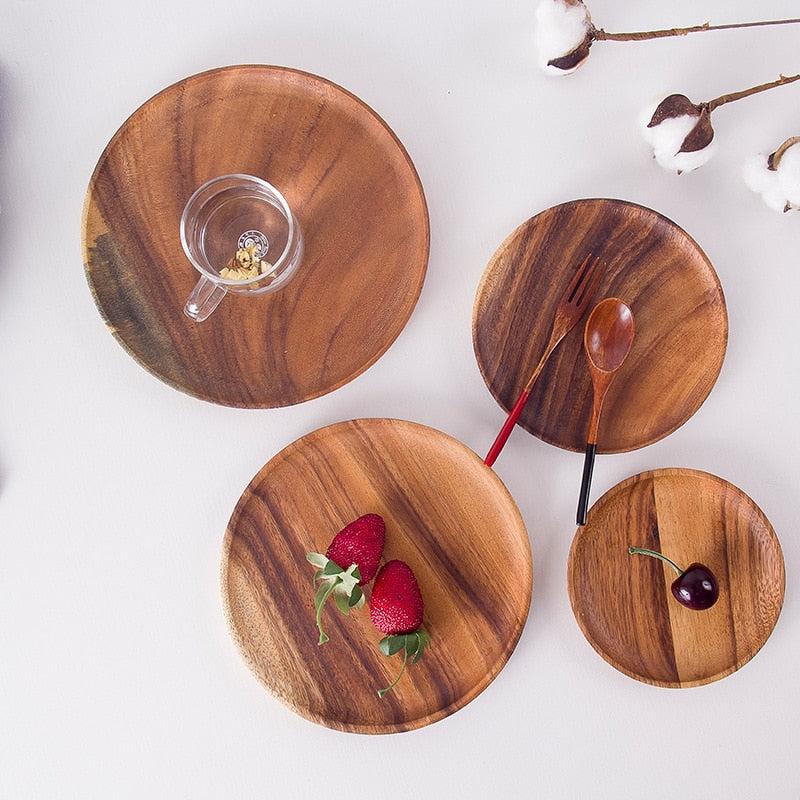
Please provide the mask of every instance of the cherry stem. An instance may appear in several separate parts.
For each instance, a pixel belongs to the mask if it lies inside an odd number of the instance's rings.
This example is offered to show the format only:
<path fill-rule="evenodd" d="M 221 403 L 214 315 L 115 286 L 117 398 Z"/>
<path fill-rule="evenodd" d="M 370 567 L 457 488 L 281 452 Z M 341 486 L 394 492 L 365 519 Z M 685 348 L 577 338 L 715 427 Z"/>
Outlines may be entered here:
<path fill-rule="evenodd" d="M 609 33 L 602 29 L 598 29 L 591 25 L 589 32 L 590 38 L 596 40 L 625 41 L 637 41 L 686 35 L 690 33 L 698 32 L 744 28 L 799 23 L 800 19 L 779 20 L 715 25 L 707 23 L 694 26 L 661 30 L 620 33 Z"/>
<path fill-rule="evenodd" d="M 662 554 L 648 549 L 632 547 L 628 547 L 629 554 L 642 554 L 654 557 L 659 559 L 670 565 L 675 570 L 679 576 L 683 575 L 683 571 L 672 561 Z"/>

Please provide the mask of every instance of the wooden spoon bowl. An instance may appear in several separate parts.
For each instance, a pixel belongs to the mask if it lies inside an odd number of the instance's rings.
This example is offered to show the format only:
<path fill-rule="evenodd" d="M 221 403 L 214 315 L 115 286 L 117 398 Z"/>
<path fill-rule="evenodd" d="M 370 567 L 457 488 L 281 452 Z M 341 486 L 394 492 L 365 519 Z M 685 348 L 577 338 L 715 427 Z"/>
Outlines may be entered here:
<path fill-rule="evenodd" d="M 607 298 L 596 305 L 586 323 L 584 337 L 584 346 L 594 390 L 593 408 L 587 441 L 596 445 L 599 420 L 604 398 L 614 378 L 625 362 L 633 345 L 635 328 L 632 312 L 628 305 L 617 298 Z"/>

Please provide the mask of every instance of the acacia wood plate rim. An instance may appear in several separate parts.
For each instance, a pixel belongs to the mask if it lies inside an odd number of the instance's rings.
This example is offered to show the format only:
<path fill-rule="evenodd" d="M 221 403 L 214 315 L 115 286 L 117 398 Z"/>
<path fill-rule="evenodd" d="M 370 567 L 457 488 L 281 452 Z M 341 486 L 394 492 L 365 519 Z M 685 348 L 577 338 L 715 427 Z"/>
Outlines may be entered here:
<path fill-rule="evenodd" d="M 301 403 L 334 391 L 362 374 L 385 354 L 408 323 L 421 293 L 427 271 L 430 247 L 430 222 L 422 182 L 409 153 L 387 122 L 357 95 L 329 79 L 295 67 L 250 63 L 221 66 L 188 76 L 158 91 L 128 116 L 106 145 L 90 178 L 82 213 L 82 245 L 86 276 L 95 305 L 116 340 L 139 365 L 171 387 L 205 401 L 238 408 L 275 408 Z M 256 175 L 277 184 L 302 223 L 305 256 L 297 275 L 280 292 L 247 298 L 231 293 L 208 321 L 197 323 L 184 319 L 182 305 L 199 276 L 182 253 L 178 233 L 181 209 L 193 190 L 211 177 L 238 171 Z M 376 221 L 338 203 L 328 204 L 325 241 L 314 235 L 308 217 L 328 198 L 372 198 Z M 246 115 L 254 96 L 274 111 L 259 122 L 258 134 L 236 136 L 237 121 Z M 125 187 L 125 194 L 142 193 L 141 205 L 115 206 L 107 187 L 113 180 Z M 187 148 L 149 158 L 145 157 L 155 141 L 170 141 L 171 134 Z M 345 263 L 350 295 L 323 297 L 325 281 L 340 282 Z M 211 145 L 208 117 L 231 119 Z M 285 341 L 275 334 L 291 319 L 302 319 L 305 331 L 296 323 Z M 347 166 L 328 170 L 321 160 L 333 154 Z M 146 186 L 126 174 L 159 176 Z M 171 274 L 153 274 L 153 264 L 169 265 Z M 229 340 L 215 350 L 210 331 Z M 318 366 L 301 363 L 311 341 L 311 354 Z M 173 183 L 176 201 L 163 202 Z M 337 125 L 330 147 L 320 145 Z M 402 287 L 392 292 L 388 287 L 391 277 Z M 395 208 L 389 212 L 386 194 L 391 194 Z M 194 149 L 194 139 L 203 140 L 204 150 Z M 367 333 L 359 337 L 358 330 L 370 320 Z M 311 268 L 315 277 L 307 282 L 303 274 Z M 372 283 L 377 265 L 383 278 Z M 352 200 L 360 210 L 365 200 Z M 325 349 L 328 337 L 336 341 Z"/>
<path fill-rule="evenodd" d="M 220 574 L 222 602 L 229 630 L 243 659 L 262 687 L 292 710 L 312 722 L 344 732 L 383 734 L 418 729 L 462 709 L 492 683 L 512 655 L 526 624 L 532 596 L 533 570 L 529 536 L 516 503 L 500 479 L 465 445 L 449 435 L 416 422 L 390 418 L 360 418 L 331 424 L 306 434 L 272 457 L 253 478 L 236 503 L 224 536 Z M 330 641 L 318 646 L 313 604 L 312 569 L 303 556 L 310 551 L 324 552 L 334 534 L 352 519 L 369 512 L 383 515 L 387 531 L 383 562 L 396 557 L 407 561 L 418 576 L 425 603 L 424 626 L 432 640 L 421 661 L 408 667 L 398 685 L 381 700 L 375 691 L 399 670 L 400 660 L 378 654 L 379 632 L 371 625 L 367 606 L 345 617 L 329 603 L 321 617 Z M 346 703 L 337 698 L 337 669 L 346 670 L 351 694 Z M 272 570 L 283 576 L 279 583 L 272 579 Z M 503 563 L 502 575 L 491 565 Z"/>
<path fill-rule="evenodd" d="M 542 210 L 516 227 L 495 251 L 482 274 L 474 298 L 472 322 L 473 348 L 478 366 L 488 390 L 507 414 L 512 408 L 548 338 L 558 299 L 587 253 L 601 258 L 606 268 L 594 299 L 580 321 L 563 339 L 545 365 L 516 424 L 548 444 L 579 453 L 585 448 L 592 389 L 582 344 L 585 322 L 591 307 L 605 297 L 618 296 L 632 307 L 637 333 L 630 356 L 609 390 L 599 427 L 597 449 L 598 453 L 621 453 L 645 447 L 671 434 L 686 422 L 707 399 L 721 371 L 727 347 L 728 321 L 722 285 L 710 260 L 692 236 L 666 216 L 634 201 L 590 196 L 563 202 Z M 685 360 L 685 370 L 676 369 L 666 377 L 661 374 L 658 359 L 647 357 L 650 348 L 662 357 L 669 343 L 669 353 L 681 353 L 689 323 L 671 311 L 669 302 L 655 310 L 642 287 L 662 279 L 676 298 L 690 287 L 693 312 L 712 322 L 703 348 L 694 347 Z M 651 254 L 654 235 L 661 261 L 673 260 L 690 271 L 683 283 L 673 274 L 653 277 L 649 261 L 636 256 Z M 649 415 L 648 407 L 669 388 L 670 398 L 666 420 Z M 623 424 L 622 417 L 635 410 L 637 426 Z M 626 235 L 624 250 L 617 248 L 614 234 L 621 231 Z M 689 375 L 699 383 L 689 385 Z"/>
<path fill-rule="evenodd" d="M 780 615 L 785 591 L 785 566 L 779 540 L 767 516 L 749 496 L 725 479 L 708 472 L 692 468 L 670 467 L 650 470 L 629 477 L 607 491 L 590 510 L 586 526 L 578 528 L 570 548 L 567 573 L 568 592 L 575 619 L 586 640 L 607 663 L 629 677 L 651 685 L 669 688 L 686 688 L 706 685 L 732 674 L 756 656 L 771 635 Z M 689 500 L 703 509 L 705 527 L 715 524 L 724 529 L 723 544 L 699 537 L 687 544 L 687 530 L 676 533 L 689 553 L 703 553 L 686 559 L 716 566 L 714 572 L 720 586 L 720 600 L 708 611 L 685 610 L 672 596 L 668 587 L 676 575 L 671 568 L 647 556 L 628 554 L 626 543 L 666 552 L 671 545 L 644 543 L 635 528 L 659 527 L 660 516 L 638 519 L 636 492 L 652 493 L 655 508 Z M 668 679 L 660 667 L 648 667 L 645 652 L 658 638 L 656 616 L 668 607 L 676 665 L 689 659 L 696 648 L 719 646 L 723 659 L 693 666 L 691 677 L 682 679 L 679 673 Z M 750 581 L 736 580 L 737 568 L 745 566 L 736 563 L 736 554 L 757 552 L 762 573 L 749 578 L 766 590 L 763 597 L 750 597 Z M 635 604 L 643 613 L 632 626 L 613 610 L 619 592 L 622 604 Z M 625 575 L 647 564 L 654 570 L 655 581 L 647 579 L 646 590 Z M 604 557 L 602 576 L 594 581 L 592 568 L 599 551 Z M 705 627 L 711 613 L 721 613 L 715 630 Z M 674 533 L 668 537 L 677 548 L 682 546 Z M 732 505 L 739 513 L 723 518 Z M 681 519 L 681 527 L 688 528 L 690 523 Z M 747 526 L 744 533 L 738 528 L 739 522 Z M 699 525 L 695 516 L 691 525 Z"/>

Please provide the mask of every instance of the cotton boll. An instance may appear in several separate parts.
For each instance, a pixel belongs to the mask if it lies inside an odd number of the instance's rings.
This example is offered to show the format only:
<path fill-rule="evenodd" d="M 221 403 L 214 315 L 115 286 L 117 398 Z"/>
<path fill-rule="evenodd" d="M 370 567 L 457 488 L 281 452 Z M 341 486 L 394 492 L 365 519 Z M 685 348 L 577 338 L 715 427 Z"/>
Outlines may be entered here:
<path fill-rule="evenodd" d="M 674 156 L 668 164 L 663 163 L 660 165 L 667 169 L 675 169 L 680 173 L 694 171 L 709 161 L 716 151 L 716 146 L 712 143 L 703 148 L 696 151 L 679 153 Z"/>
<path fill-rule="evenodd" d="M 780 160 L 776 171 L 785 200 L 794 208 L 800 208 L 800 143 L 793 145 L 784 151 Z"/>
<path fill-rule="evenodd" d="M 668 118 L 649 128 L 648 123 L 652 116 L 654 107 L 642 114 L 642 130 L 645 140 L 652 146 L 656 162 L 664 169 L 680 173 L 693 171 L 707 162 L 713 155 L 715 148 L 713 141 L 703 148 L 695 151 L 685 152 L 680 151 L 685 139 L 698 123 L 698 116 L 684 115 Z"/>
<path fill-rule="evenodd" d="M 749 158 L 742 167 L 742 174 L 745 184 L 753 191 L 761 196 L 766 205 L 774 210 L 781 212 L 785 211 L 786 201 L 785 196 L 780 185 L 777 171 L 769 169 L 767 156 L 762 154 Z"/>
<path fill-rule="evenodd" d="M 743 164 L 742 175 L 746 185 L 753 191 L 760 195 L 767 206 L 778 212 L 784 212 L 792 208 L 796 209 L 800 208 L 800 145 L 794 144 L 771 156 L 760 154 L 749 159 Z M 769 167 L 776 162 L 777 166 Z"/>
<path fill-rule="evenodd" d="M 742 167 L 742 174 L 745 184 L 753 191 L 757 193 L 774 190 L 777 186 L 777 173 L 769 169 L 767 156 L 762 153 L 747 159 Z"/>
<path fill-rule="evenodd" d="M 572 52 L 586 39 L 590 25 L 588 9 L 581 3 L 569 4 L 563 0 L 542 0 L 536 10 L 536 19 L 537 23 L 534 33 L 534 40 L 538 54 L 540 67 L 548 74 L 563 75 L 571 73 L 582 64 L 583 60 L 568 69 L 561 69 L 550 64 L 551 60 L 560 58 Z"/>

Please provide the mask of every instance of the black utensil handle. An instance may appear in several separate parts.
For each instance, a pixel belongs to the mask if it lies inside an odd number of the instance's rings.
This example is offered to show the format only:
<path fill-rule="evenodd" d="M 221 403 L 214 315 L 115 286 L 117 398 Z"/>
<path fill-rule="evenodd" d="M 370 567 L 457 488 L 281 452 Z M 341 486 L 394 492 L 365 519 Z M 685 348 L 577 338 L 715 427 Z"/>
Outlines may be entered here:
<path fill-rule="evenodd" d="M 585 525 L 588 512 L 588 503 L 596 449 L 596 443 L 587 443 L 584 462 L 582 479 L 576 520 L 578 525 Z"/>

